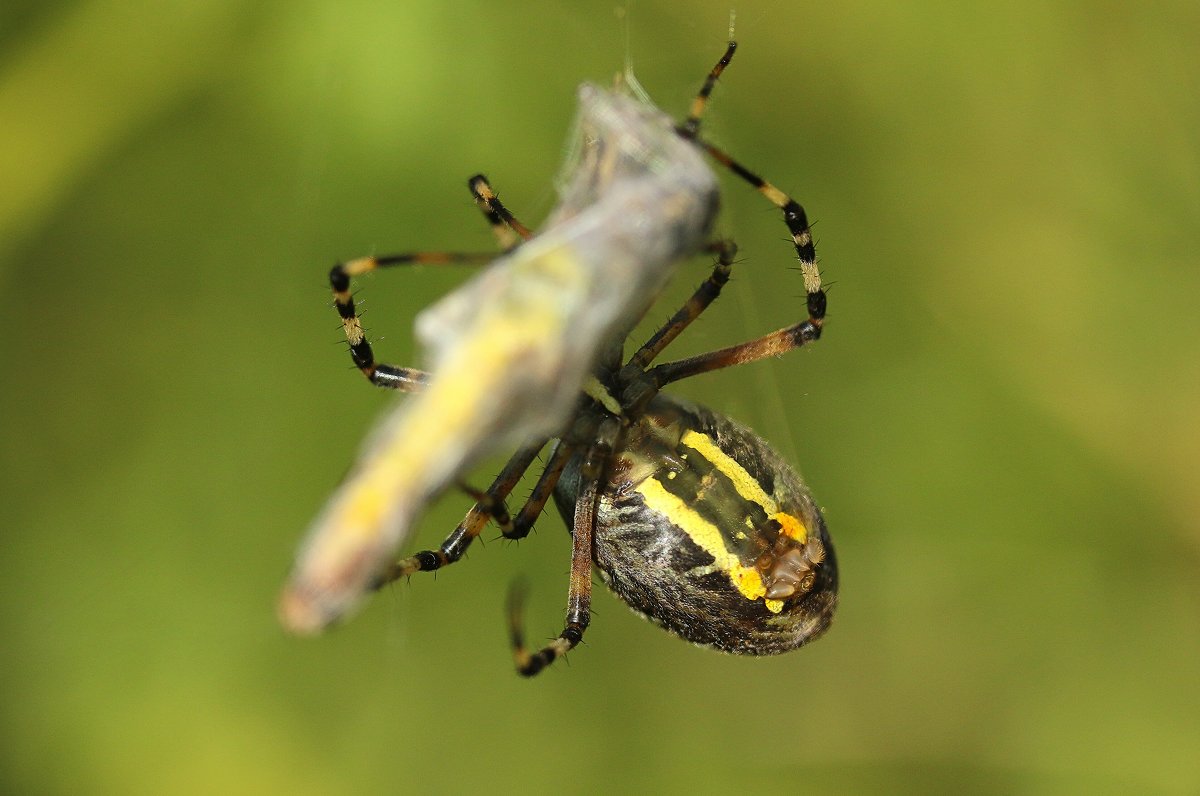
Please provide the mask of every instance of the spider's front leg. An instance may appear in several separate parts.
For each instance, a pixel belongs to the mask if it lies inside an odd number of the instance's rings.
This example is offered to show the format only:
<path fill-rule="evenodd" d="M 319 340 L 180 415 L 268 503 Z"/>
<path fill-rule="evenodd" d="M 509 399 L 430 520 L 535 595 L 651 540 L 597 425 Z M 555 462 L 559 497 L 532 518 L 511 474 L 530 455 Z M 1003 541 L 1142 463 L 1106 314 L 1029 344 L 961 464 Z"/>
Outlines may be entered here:
<path fill-rule="evenodd" d="M 384 268 L 419 265 L 477 264 L 490 262 L 496 256 L 490 253 L 439 252 L 411 252 L 400 254 L 362 257 L 338 263 L 330 270 L 329 279 L 336 309 L 340 318 L 354 364 L 373 385 L 409 392 L 419 391 L 427 382 L 430 374 L 418 369 L 376 362 L 356 308 L 351 286 L 351 279 Z M 479 208 L 491 225 L 502 250 L 509 251 L 532 234 L 501 202 L 485 176 L 479 173 L 468 180 L 468 187 Z"/>
<path fill-rule="evenodd" d="M 676 128 L 679 135 L 694 142 L 708 153 L 715 161 L 751 186 L 781 211 L 792 238 L 804 283 L 807 299 L 808 320 L 799 325 L 794 336 L 798 344 L 819 338 L 826 311 L 826 294 L 823 287 L 810 226 L 804 208 L 794 199 L 774 185 L 748 169 L 723 150 L 701 138 L 699 134 L 701 119 L 716 82 L 730 62 L 737 48 L 736 42 L 730 41 L 726 51 L 710 72 L 695 99 L 687 119 Z"/>

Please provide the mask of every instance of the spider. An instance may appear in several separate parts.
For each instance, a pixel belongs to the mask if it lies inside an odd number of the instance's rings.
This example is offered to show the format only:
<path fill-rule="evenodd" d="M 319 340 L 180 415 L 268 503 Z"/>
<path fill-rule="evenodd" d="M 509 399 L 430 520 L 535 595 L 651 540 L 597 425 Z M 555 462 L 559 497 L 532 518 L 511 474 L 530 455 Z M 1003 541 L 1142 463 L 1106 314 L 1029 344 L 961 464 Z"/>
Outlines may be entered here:
<path fill-rule="evenodd" d="M 699 135 L 710 93 L 738 47 L 731 40 L 680 123 L 632 97 L 586 85 L 580 89 L 582 146 L 559 206 L 536 235 L 513 215 L 481 174 L 467 183 L 506 255 L 417 319 L 418 332 L 434 350 L 432 372 L 378 363 L 362 328 L 350 288 L 352 278 L 384 267 L 486 260 L 479 254 L 426 252 L 360 258 L 335 265 L 329 279 L 354 363 L 372 384 L 416 394 L 377 431 L 359 463 L 316 522 L 280 602 L 281 620 L 293 631 L 315 633 L 342 617 L 367 593 L 393 581 L 457 563 L 490 519 L 508 540 L 524 538 L 552 497 L 571 532 L 572 548 L 566 618 L 561 634 L 540 648 L 528 649 L 521 626 L 521 589 L 512 590 L 507 612 L 516 671 L 532 677 L 579 644 L 590 621 L 592 567 L 630 608 L 690 642 L 737 654 L 766 655 L 795 649 L 825 632 L 837 604 L 837 573 L 834 553 L 821 512 L 800 476 L 754 432 L 718 412 L 666 396 L 661 389 L 677 380 L 777 355 L 819 339 L 826 312 L 826 297 L 805 212 L 797 202 Z M 701 153 L 744 180 L 780 210 L 792 237 L 807 297 L 805 320 L 753 340 L 682 360 L 654 364 L 661 353 L 716 299 L 729 278 L 737 250 L 732 241 L 707 242 L 717 203 L 716 182 Z M 679 259 L 704 252 L 716 256 L 712 272 L 670 319 L 628 358 L 623 357 L 623 340 L 651 304 Z M 442 490 L 455 484 L 477 502 L 439 548 L 393 559 L 422 509 Z M 520 445 L 490 486 L 480 490 L 461 482 L 462 473 L 501 439 Z M 528 499 L 514 516 L 506 509 L 506 499 L 547 445 L 548 460 Z"/>

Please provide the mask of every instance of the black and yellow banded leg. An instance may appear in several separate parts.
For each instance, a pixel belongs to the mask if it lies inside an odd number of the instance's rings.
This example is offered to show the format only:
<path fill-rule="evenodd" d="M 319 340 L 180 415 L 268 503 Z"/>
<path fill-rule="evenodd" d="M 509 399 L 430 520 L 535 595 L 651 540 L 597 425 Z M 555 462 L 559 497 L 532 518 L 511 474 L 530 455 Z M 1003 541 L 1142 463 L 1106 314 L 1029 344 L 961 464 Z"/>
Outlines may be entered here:
<path fill-rule="evenodd" d="M 409 392 L 421 389 L 428 379 L 428 374 L 416 369 L 375 362 L 373 351 L 367 339 L 350 290 L 351 279 L 382 268 L 417 265 L 439 265 L 489 262 L 496 258 L 490 253 L 416 252 L 412 253 L 363 257 L 336 264 L 330 272 L 330 283 L 354 364 L 375 385 Z M 533 235 L 501 202 L 484 175 L 476 175 L 468 181 L 468 186 L 477 204 L 491 225 L 501 247 L 507 250 Z"/>
<path fill-rule="evenodd" d="M 409 391 L 419 390 L 427 380 L 427 374 L 415 369 L 377 363 L 358 314 L 350 287 L 351 279 L 382 268 L 415 265 L 437 265 L 486 262 L 494 259 L 494 255 L 487 253 L 418 252 L 374 257 L 363 257 L 337 264 L 331 269 L 329 278 L 336 308 L 340 318 L 354 364 L 372 383 L 378 386 Z"/>
<path fill-rule="evenodd" d="M 513 590 L 509 604 L 510 639 L 517 673 L 527 677 L 534 676 L 579 644 L 590 622 L 591 577 L 593 562 L 593 542 L 599 497 L 600 484 L 604 481 L 606 464 L 611 458 L 620 430 L 620 418 L 610 417 L 603 421 L 581 467 L 582 486 L 576 503 L 572 529 L 572 552 L 566 617 L 563 629 L 557 637 L 536 651 L 530 652 L 525 645 L 521 615 L 522 603 L 520 590 Z"/>
<path fill-rule="evenodd" d="M 425 371 L 404 366 L 399 366 L 382 363 L 375 363 L 374 370 L 370 377 L 370 381 L 376 386 L 398 390 L 402 392 L 416 392 L 422 390 L 428 382 L 430 374 Z"/>
<path fill-rule="evenodd" d="M 724 54 L 710 72 L 693 103 L 688 118 L 676 128 L 679 135 L 694 142 L 703 149 L 716 161 L 752 186 L 781 211 L 792 238 L 799 262 L 807 296 L 808 321 L 814 328 L 807 333 L 812 340 L 818 337 L 826 311 L 826 296 L 822 284 L 810 227 L 803 207 L 783 191 L 743 166 L 721 149 L 699 137 L 700 120 L 716 82 L 730 62 L 737 48 L 736 42 L 730 41 Z"/>
<path fill-rule="evenodd" d="M 693 293 L 684 304 L 627 362 L 626 368 L 635 370 L 626 374 L 628 378 L 643 370 L 717 298 L 729 279 L 732 265 L 737 253 L 737 246 L 731 241 L 716 241 L 706 248 L 717 254 L 717 260 L 710 275 Z"/>
<path fill-rule="evenodd" d="M 511 532 L 513 523 L 512 517 L 509 512 L 503 496 L 498 496 L 490 490 L 481 490 L 459 481 L 458 488 L 476 501 L 473 510 L 481 512 L 486 515 L 501 528 L 503 534 Z"/>
<path fill-rule="evenodd" d="M 375 582 L 374 587 L 379 588 L 398 579 L 407 577 L 417 572 L 435 571 L 461 560 L 472 542 L 479 536 L 489 519 L 497 519 L 503 528 L 512 528 L 504 502 L 536 458 L 547 440 L 541 439 L 523 447 L 514 454 L 486 491 L 465 490 L 476 498 L 476 504 L 468 512 L 460 524 L 450 533 L 437 550 L 425 550 L 393 563 Z"/>
<path fill-rule="evenodd" d="M 468 179 L 468 186 L 478 206 L 489 222 L 501 249 L 507 251 L 518 245 L 521 241 L 530 239 L 534 234 L 512 215 L 510 211 L 500 202 L 499 198 L 484 175 L 478 174 Z"/>
<path fill-rule="evenodd" d="M 358 316 L 350 289 L 350 279 L 382 268 L 406 265 L 437 265 L 461 263 L 487 263 L 495 258 L 489 253 L 419 252 L 377 257 L 365 257 L 337 264 L 330 273 L 330 282 L 355 365 L 376 385 L 408 391 L 417 391 L 427 383 L 430 374 L 416 369 L 377 363 Z M 514 523 L 504 502 L 548 440 L 542 439 L 517 450 L 487 490 L 479 490 L 461 482 L 458 487 L 477 502 L 437 550 L 424 550 L 392 564 L 374 583 L 375 589 L 419 571 L 433 571 L 460 560 L 490 520 L 495 521 L 505 535 L 515 538 Z M 479 207 L 491 225 L 501 246 L 507 249 L 519 242 L 513 235 L 525 239 L 533 234 L 502 204 L 484 175 L 475 175 L 467 183 Z M 519 518 L 524 518 L 529 508 L 528 503 Z M 523 536 L 533 521 L 528 520 Z"/>
<path fill-rule="evenodd" d="M 684 138 L 694 138 L 699 130 L 701 117 L 706 109 L 708 101 L 717 81 L 730 62 L 737 49 L 737 41 L 729 41 L 725 52 L 711 70 L 700 90 L 693 101 L 687 119 L 678 127 L 678 131 Z"/>
<path fill-rule="evenodd" d="M 820 329 L 826 314 L 826 294 L 823 287 L 810 226 L 805 211 L 801 205 L 777 187 L 747 169 L 722 150 L 696 137 L 695 141 L 719 163 L 750 184 L 781 211 L 792 238 L 799 263 L 807 298 L 808 326 L 813 327 L 805 333 L 810 340 L 820 336 Z"/>

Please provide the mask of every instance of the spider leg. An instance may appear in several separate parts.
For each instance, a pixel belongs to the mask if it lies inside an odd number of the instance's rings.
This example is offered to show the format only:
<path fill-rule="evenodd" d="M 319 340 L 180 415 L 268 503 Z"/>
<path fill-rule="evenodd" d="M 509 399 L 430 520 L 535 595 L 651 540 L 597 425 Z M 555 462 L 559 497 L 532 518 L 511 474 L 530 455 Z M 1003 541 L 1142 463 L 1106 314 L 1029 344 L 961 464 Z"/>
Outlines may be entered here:
<path fill-rule="evenodd" d="M 510 211 L 500 202 L 499 198 L 484 175 L 478 174 L 468 180 L 468 186 L 478 206 L 492 226 L 493 232 L 501 249 L 507 251 L 518 245 L 521 241 L 530 239 L 534 234 L 512 215 Z"/>
<path fill-rule="evenodd" d="M 701 117 L 706 109 L 708 101 L 717 81 L 732 59 L 737 47 L 736 41 L 729 41 L 725 52 L 711 70 L 697 95 L 693 100 L 688 116 L 683 123 L 679 125 L 678 131 L 684 138 L 694 138 L 699 130 Z"/>
<path fill-rule="evenodd" d="M 336 264 L 330 271 L 329 280 L 337 309 L 355 366 L 375 385 L 407 392 L 419 391 L 428 380 L 428 374 L 416 369 L 376 362 L 356 308 L 350 285 L 352 279 L 382 268 L 418 265 L 441 265 L 465 263 L 488 263 L 496 258 L 490 253 L 437 252 L 412 252 L 392 255 L 361 257 Z M 477 204 L 491 225 L 502 249 L 512 249 L 522 239 L 530 238 L 533 234 L 502 204 L 484 175 L 475 175 L 467 183 Z"/>
<path fill-rule="evenodd" d="M 336 264 L 330 271 L 329 279 L 334 298 L 334 305 L 339 315 L 354 364 L 373 385 L 406 391 L 418 391 L 428 379 L 428 374 L 411 368 L 377 363 L 361 322 L 350 287 L 352 278 L 383 268 L 414 265 L 441 265 L 454 263 L 487 262 L 495 257 L 489 253 L 416 252 L 412 253 L 362 257 Z"/>
<path fill-rule="evenodd" d="M 709 276 L 694 292 L 685 303 L 629 360 L 625 367 L 637 369 L 625 375 L 625 381 L 643 370 L 685 329 L 717 298 L 730 277 L 731 267 L 737 252 L 736 244 L 731 241 L 716 241 L 708 246 L 709 250 L 716 253 L 718 258 Z"/>
<path fill-rule="evenodd" d="M 781 211 L 792 238 L 802 275 L 807 298 L 808 325 L 813 328 L 808 332 L 812 339 L 818 337 L 826 312 L 826 294 L 823 288 L 810 226 L 804 209 L 799 203 L 774 185 L 747 169 L 722 150 L 696 137 L 695 141 L 719 163 L 747 182 Z"/>
<path fill-rule="evenodd" d="M 504 501 L 549 440 L 542 438 L 520 448 L 510 459 L 488 489 L 481 491 L 461 482 L 458 487 L 477 502 L 437 550 L 422 551 L 393 563 L 374 583 L 375 589 L 419 571 L 433 571 L 459 561 L 490 519 L 498 523 L 506 537 L 519 538 L 526 535 L 548 498 L 568 458 L 569 450 L 562 450 L 564 458 L 542 475 L 534 496 L 524 507 L 514 523 Z M 355 363 L 375 385 L 410 391 L 420 390 L 427 383 L 430 374 L 415 369 L 376 363 L 359 321 L 349 289 L 349 278 L 384 267 L 417 264 L 439 264 L 488 261 L 495 258 L 492 254 L 424 252 L 380 257 L 365 257 L 335 266 L 330 277 L 339 314 L 342 318 Z M 479 174 L 468 180 L 468 186 L 478 206 L 490 223 L 502 248 L 509 249 L 533 235 L 501 202 L 485 176 Z M 545 490 L 538 503 L 539 490 Z"/>
<path fill-rule="evenodd" d="M 550 459 L 545 466 L 528 499 L 508 528 L 502 528 L 504 539 L 515 540 L 526 537 L 550 498 L 569 460 L 578 449 L 577 445 L 561 441 L 556 445 Z"/>
<path fill-rule="evenodd" d="M 721 165 L 749 184 L 782 212 L 793 241 L 804 281 L 807 298 L 808 323 L 813 327 L 807 334 L 813 339 L 819 336 L 826 309 L 826 295 L 823 289 L 810 227 L 803 207 L 783 191 L 748 169 L 723 150 L 699 137 L 700 119 L 706 108 L 711 91 L 736 51 L 736 42 L 730 41 L 725 53 L 710 72 L 693 103 L 688 118 L 676 128 L 679 135 L 696 143 Z"/>
<path fill-rule="evenodd" d="M 620 418 L 608 417 L 601 424 L 581 468 L 582 487 L 576 503 L 572 532 L 572 553 L 566 616 L 563 629 L 558 636 L 536 651 L 530 652 L 525 645 L 522 625 L 520 591 L 515 592 L 510 599 L 509 610 L 510 637 L 516 668 L 519 674 L 528 677 L 534 676 L 575 647 L 582 639 L 590 620 L 591 580 L 593 561 L 593 545 L 600 487 L 620 429 Z"/>
<path fill-rule="evenodd" d="M 662 364 L 648 370 L 645 375 L 656 391 L 667 384 L 699 374 L 731 366 L 755 361 L 783 354 L 817 339 L 820 333 L 820 326 L 813 325 L 809 319 L 750 341 L 686 359 Z"/>
<path fill-rule="evenodd" d="M 468 489 L 468 493 L 476 497 L 476 504 L 468 512 L 460 524 L 450 533 L 437 550 L 425 550 L 395 562 L 379 576 L 374 585 L 376 589 L 401 578 L 407 577 L 417 572 L 437 570 L 461 560 L 471 544 L 480 534 L 490 518 L 497 518 L 502 526 L 509 525 L 504 501 L 536 458 L 547 440 L 540 439 L 520 448 L 509 460 L 487 490 L 481 492 Z"/>

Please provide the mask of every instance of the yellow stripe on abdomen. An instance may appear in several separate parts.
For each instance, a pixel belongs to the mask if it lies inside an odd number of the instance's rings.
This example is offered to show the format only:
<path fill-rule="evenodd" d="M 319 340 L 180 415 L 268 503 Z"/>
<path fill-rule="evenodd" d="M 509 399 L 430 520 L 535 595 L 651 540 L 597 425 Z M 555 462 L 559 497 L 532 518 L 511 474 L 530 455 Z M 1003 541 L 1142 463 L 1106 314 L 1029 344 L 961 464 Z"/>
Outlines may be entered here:
<path fill-rule="evenodd" d="M 641 494 L 646 507 L 667 519 L 686 533 L 690 539 L 713 557 L 715 567 L 728 575 L 732 583 L 744 597 L 750 600 L 762 598 L 766 591 L 759 572 L 753 568 L 742 565 L 737 555 L 727 549 L 720 529 L 697 512 L 680 497 L 670 492 L 654 477 L 644 479 L 635 489 Z M 776 600 L 764 600 L 765 606 L 774 613 L 782 611 L 783 602 Z"/>
<path fill-rule="evenodd" d="M 681 436 L 681 442 L 707 459 L 715 468 L 729 479 L 737 492 L 743 499 L 761 506 L 768 517 L 779 523 L 784 533 L 802 543 L 806 541 L 807 531 L 801 520 L 793 515 L 782 512 L 779 506 L 771 496 L 765 492 L 760 483 L 739 463 L 723 451 L 710 436 L 693 430 L 688 430 Z"/>

